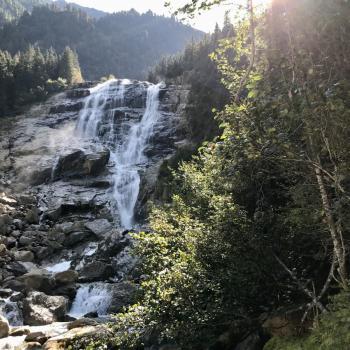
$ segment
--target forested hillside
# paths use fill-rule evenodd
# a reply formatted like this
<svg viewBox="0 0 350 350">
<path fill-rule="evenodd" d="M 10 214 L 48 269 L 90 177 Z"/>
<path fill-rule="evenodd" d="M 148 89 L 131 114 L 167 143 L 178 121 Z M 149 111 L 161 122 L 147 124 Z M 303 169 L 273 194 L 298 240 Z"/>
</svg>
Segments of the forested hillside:
<svg viewBox="0 0 350 350">
<path fill-rule="evenodd" d="M 18 111 L 24 106 L 33 102 L 43 100 L 53 93 L 62 91 L 68 87 L 83 81 L 77 55 L 67 46 L 60 55 L 53 48 L 43 51 L 38 47 L 29 46 L 26 51 L 20 52 L 13 56 L 6 51 L 0 51 L 0 118 Z"/>
<path fill-rule="evenodd" d="M 83 11 L 71 9 L 67 10 L 51 7 L 34 8 L 33 13 L 24 15 L 15 23 L 7 24 L 0 32 L 0 49 L 8 51 L 12 54 L 26 49 L 29 44 L 37 45 L 44 49 L 52 47 L 60 53 L 67 45 L 77 52 L 80 60 L 83 74 L 86 79 L 96 79 L 111 74 L 119 77 L 138 78 L 144 78 L 150 68 L 164 55 L 170 55 L 182 50 L 188 42 L 201 38 L 203 33 L 176 21 L 175 19 L 155 15 L 151 12 L 141 15 L 133 10 L 109 15 L 97 20 L 91 18 Z"/>
<path fill-rule="evenodd" d="M 0 27 L 6 23 L 14 20 L 18 18 L 26 11 L 31 11 L 35 6 L 39 6 L 47 3 L 47 0 L 0 0 Z"/>
</svg>

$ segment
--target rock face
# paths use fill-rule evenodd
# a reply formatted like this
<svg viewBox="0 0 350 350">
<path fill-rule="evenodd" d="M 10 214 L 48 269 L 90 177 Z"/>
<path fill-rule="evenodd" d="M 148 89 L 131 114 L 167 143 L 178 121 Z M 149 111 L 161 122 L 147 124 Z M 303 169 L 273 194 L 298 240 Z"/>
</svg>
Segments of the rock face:
<svg viewBox="0 0 350 350">
<path fill-rule="evenodd" d="M 3 338 L 8 336 L 9 334 L 9 330 L 10 330 L 8 321 L 2 316 L 0 314 L 0 338 Z"/>
<path fill-rule="evenodd" d="M 143 119 L 147 111 L 149 83 L 134 81 L 115 81 L 102 91 L 98 99 L 90 99 L 97 89 L 89 90 L 94 85 L 89 83 L 69 92 L 55 96 L 39 106 L 35 106 L 23 117 L 2 120 L 0 131 L 0 288 L 0 310 L 8 319 L 12 326 L 28 326 L 45 325 L 58 321 L 71 320 L 69 313 L 77 297 L 83 296 L 77 314 L 83 317 L 86 303 L 95 307 L 88 308 L 86 313 L 99 314 L 116 313 L 131 302 L 137 287 L 134 282 L 139 280 L 136 267 L 137 259 L 130 254 L 132 240 L 128 230 L 121 228 L 120 213 L 121 209 L 116 200 L 120 186 L 128 185 L 131 179 L 117 183 L 118 171 L 118 155 L 116 151 L 125 152 L 121 143 Z M 134 182 L 140 187 L 134 200 L 136 218 L 141 225 L 145 215 L 145 206 L 155 188 L 160 167 L 164 160 L 172 156 L 186 136 L 186 122 L 183 117 L 188 91 L 184 87 L 162 86 L 159 92 L 156 121 L 152 125 L 142 152 L 139 156 L 140 161 L 136 166 L 140 181 Z M 93 321 L 74 325 L 84 332 L 95 334 L 96 326 Z M 28 341 L 35 346 L 43 343 L 47 334 L 28 335 Z M 44 345 L 48 350 L 65 343 L 66 339 L 50 340 Z M 8 334 L 4 320 L 4 337 Z M 145 122 L 142 127 L 150 127 Z"/>
<path fill-rule="evenodd" d="M 58 321 L 63 320 L 67 312 L 68 306 L 68 301 L 65 297 L 59 296 L 49 296 L 43 293 L 37 292 L 31 292 L 28 296 L 23 302 L 24 306 L 23 309 L 24 323 L 31 325 L 37 325 L 37 326 L 50 324 Z"/>
</svg>

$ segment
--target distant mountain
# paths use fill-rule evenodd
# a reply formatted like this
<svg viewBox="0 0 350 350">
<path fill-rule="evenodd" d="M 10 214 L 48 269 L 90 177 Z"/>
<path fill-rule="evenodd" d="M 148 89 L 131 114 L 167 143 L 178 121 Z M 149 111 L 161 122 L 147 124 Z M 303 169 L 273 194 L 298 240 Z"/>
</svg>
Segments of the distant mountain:
<svg viewBox="0 0 350 350">
<path fill-rule="evenodd" d="M 83 74 L 86 79 L 95 79 L 111 74 L 121 77 L 142 79 L 146 77 L 149 68 L 159 61 L 162 56 L 174 54 L 183 50 L 188 42 L 200 40 L 204 36 L 203 32 L 194 29 L 177 21 L 173 18 L 155 15 L 150 11 L 144 14 L 140 14 L 134 10 L 106 15 L 98 19 L 91 18 L 85 12 L 77 11 L 69 6 L 66 10 L 61 10 L 57 7 L 37 7 L 29 14 L 23 15 L 18 21 L 6 24 L 0 31 L 0 49 L 14 53 L 25 50 L 29 44 L 37 45 L 44 49 L 52 47 L 58 52 L 62 52 L 67 45 L 78 53 Z"/>
<path fill-rule="evenodd" d="M 74 3 L 70 3 L 63 0 L 58 0 L 54 1 L 50 0 L 0 0 L 0 27 L 6 23 L 14 20 L 20 18 L 25 11 L 31 13 L 35 6 L 51 5 L 55 5 L 58 9 L 65 10 L 69 5 L 69 7 L 83 11 L 89 16 L 93 18 L 98 19 L 108 14 L 102 11 L 97 10 L 92 8 L 84 7 Z"/>
<path fill-rule="evenodd" d="M 79 5 L 74 3 L 67 2 L 64 0 L 57 0 L 52 3 L 54 4 L 60 8 L 62 9 L 66 9 L 67 5 L 68 5 L 76 9 L 78 9 L 85 12 L 89 16 L 93 18 L 98 19 L 107 15 L 107 13 L 96 9 L 82 6 Z"/>
</svg>

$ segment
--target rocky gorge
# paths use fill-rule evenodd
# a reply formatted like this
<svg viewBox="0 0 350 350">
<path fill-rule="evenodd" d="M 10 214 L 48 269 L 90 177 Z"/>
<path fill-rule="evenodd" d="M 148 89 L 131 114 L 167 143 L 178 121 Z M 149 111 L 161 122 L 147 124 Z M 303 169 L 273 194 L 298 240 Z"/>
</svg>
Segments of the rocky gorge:
<svg viewBox="0 0 350 350">
<path fill-rule="evenodd" d="M 154 191 L 162 164 L 178 150 L 189 145 L 184 114 L 188 93 L 186 88 L 179 86 L 154 85 L 147 82 L 114 79 L 100 84 L 86 82 L 75 89 L 54 96 L 42 104 L 33 106 L 26 115 L 4 120 L 0 133 L 0 311 L 0 349 L 64 349 L 70 340 L 77 337 L 108 332 L 104 325 L 110 316 L 132 302 L 141 278 L 137 268 L 138 259 L 131 254 L 132 242 L 130 231 L 147 230 L 147 207 Z"/>
</svg>

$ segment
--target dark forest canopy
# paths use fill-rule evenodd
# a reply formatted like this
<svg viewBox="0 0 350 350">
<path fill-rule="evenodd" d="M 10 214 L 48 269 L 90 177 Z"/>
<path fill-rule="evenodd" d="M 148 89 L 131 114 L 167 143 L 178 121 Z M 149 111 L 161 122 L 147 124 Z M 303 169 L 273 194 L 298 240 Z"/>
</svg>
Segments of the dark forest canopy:
<svg viewBox="0 0 350 350">
<path fill-rule="evenodd" d="M 27 50 L 28 44 L 37 45 L 43 49 L 48 49 L 52 47 L 60 53 L 67 45 L 78 53 L 83 73 L 86 79 L 98 79 L 102 76 L 113 74 L 118 77 L 139 78 L 144 78 L 149 68 L 163 56 L 176 53 L 182 50 L 189 41 L 203 38 L 203 33 L 179 22 L 174 19 L 156 15 L 150 11 L 144 14 L 140 14 L 134 10 L 108 15 L 97 20 L 90 18 L 85 12 L 72 8 L 64 10 L 51 6 L 34 8 L 31 14 L 25 13 L 17 22 L 6 24 L 0 32 L 0 49 L 9 51 L 12 55 L 19 51 Z"/>
</svg>

